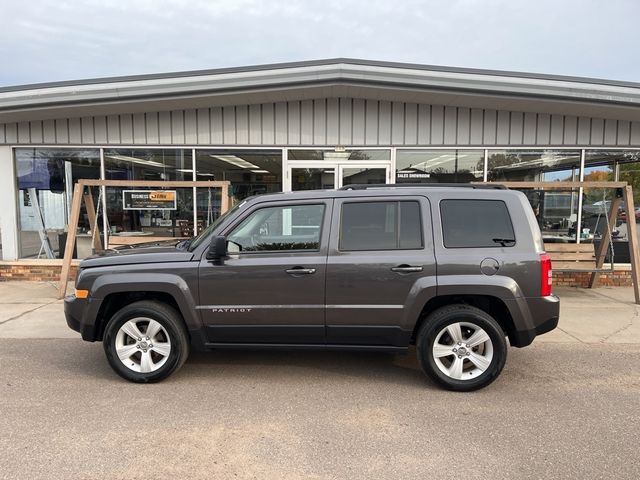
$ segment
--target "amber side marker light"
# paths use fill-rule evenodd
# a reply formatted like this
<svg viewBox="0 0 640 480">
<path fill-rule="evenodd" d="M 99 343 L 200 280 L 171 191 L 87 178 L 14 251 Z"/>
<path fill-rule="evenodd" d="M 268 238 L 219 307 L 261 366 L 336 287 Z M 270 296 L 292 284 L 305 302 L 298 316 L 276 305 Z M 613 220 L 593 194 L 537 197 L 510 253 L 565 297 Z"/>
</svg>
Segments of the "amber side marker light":
<svg viewBox="0 0 640 480">
<path fill-rule="evenodd" d="M 89 295 L 89 291 L 87 290 L 77 290 L 76 288 L 75 292 L 75 296 L 78 298 L 87 298 Z"/>
</svg>

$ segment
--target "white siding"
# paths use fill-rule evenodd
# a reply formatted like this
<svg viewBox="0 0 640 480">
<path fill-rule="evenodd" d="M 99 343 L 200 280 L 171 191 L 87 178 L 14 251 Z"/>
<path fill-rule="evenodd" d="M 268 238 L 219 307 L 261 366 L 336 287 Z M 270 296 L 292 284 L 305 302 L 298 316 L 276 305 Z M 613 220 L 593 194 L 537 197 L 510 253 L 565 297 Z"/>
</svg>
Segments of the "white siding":
<svg viewBox="0 0 640 480">
<path fill-rule="evenodd" d="M 412 145 L 509 146 L 607 146 L 640 147 L 640 123 L 607 119 L 564 115 L 422 104 L 342 97 L 271 103 L 113 115 L 0 124 L 0 144 L 95 145 L 245 145 L 365 146 Z"/>
</svg>

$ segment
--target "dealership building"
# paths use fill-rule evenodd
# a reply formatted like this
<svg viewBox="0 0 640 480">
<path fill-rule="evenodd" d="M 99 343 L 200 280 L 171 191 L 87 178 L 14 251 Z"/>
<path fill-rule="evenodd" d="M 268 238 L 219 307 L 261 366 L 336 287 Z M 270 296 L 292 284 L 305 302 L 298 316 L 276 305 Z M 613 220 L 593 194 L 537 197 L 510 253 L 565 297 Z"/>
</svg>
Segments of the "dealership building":
<svg viewBox="0 0 640 480">
<path fill-rule="evenodd" d="M 70 81 L 0 88 L 0 227 L 2 243 L 1 277 L 18 276 L 25 265 L 57 265 L 66 238 L 74 183 L 80 179 L 133 180 L 229 180 L 231 204 L 251 195 L 271 192 L 339 188 L 348 184 L 574 180 L 623 180 L 637 186 L 636 205 L 640 204 L 640 83 L 596 79 L 344 59 L 326 60 L 198 71 Z M 122 238 L 190 237 L 219 216 L 222 202 L 219 189 L 185 187 L 175 189 L 175 208 L 132 209 L 122 187 L 96 187 L 92 192 L 99 219 L 91 226 L 85 207 L 81 212 L 76 252 L 78 259 L 91 253 L 91 237 L 99 234 L 105 245 L 117 245 Z M 596 242 L 603 233 L 599 226 L 612 191 L 578 188 L 566 191 L 526 191 L 547 241 Z M 621 225 L 614 238 L 616 264 L 628 263 L 625 226 Z"/>
</svg>

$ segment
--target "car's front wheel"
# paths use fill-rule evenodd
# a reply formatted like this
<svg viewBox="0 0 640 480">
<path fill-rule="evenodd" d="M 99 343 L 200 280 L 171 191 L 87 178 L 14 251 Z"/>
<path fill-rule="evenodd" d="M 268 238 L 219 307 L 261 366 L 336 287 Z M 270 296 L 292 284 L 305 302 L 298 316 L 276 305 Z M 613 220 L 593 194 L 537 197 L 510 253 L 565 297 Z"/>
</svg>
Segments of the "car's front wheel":
<svg viewBox="0 0 640 480">
<path fill-rule="evenodd" d="M 507 350 L 505 335 L 499 324 L 487 313 L 475 307 L 463 304 L 458 304 L 441 308 L 429 314 L 422 324 L 416 339 L 416 347 L 420 363 L 424 372 L 437 383 L 449 389 L 459 391 L 471 391 L 485 387 L 495 380 L 505 365 Z"/>
<path fill-rule="evenodd" d="M 130 381 L 138 383 L 156 382 L 164 379 L 182 366 L 189 354 L 189 345 L 187 333 L 183 322 L 178 312 L 168 305 L 155 301 L 139 301 L 123 307 L 109 321 L 104 332 L 103 345 L 107 358 L 112 368 L 121 376 Z"/>
</svg>

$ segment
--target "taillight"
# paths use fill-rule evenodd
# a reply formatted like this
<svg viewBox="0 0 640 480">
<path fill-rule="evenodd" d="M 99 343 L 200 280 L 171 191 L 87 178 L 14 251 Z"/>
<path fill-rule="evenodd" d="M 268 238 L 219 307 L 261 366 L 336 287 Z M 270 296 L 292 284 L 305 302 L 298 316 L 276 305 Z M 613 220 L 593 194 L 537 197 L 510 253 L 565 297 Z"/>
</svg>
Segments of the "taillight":
<svg viewBox="0 0 640 480">
<path fill-rule="evenodd" d="M 549 255 L 545 253 L 540 255 L 541 281 L 541 296 L 548 296 L 552 294 L 552 264 L 551 259 Z"/>
</svg>

